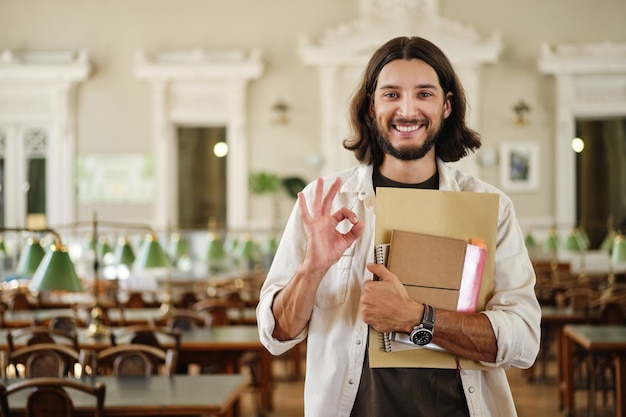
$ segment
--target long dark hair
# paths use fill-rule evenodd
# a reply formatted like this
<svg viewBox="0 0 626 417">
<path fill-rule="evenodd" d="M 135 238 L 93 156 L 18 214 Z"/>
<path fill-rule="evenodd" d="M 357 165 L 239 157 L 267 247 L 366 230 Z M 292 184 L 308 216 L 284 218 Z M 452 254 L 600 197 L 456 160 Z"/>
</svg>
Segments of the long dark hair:
<svg viewBox="0 0 626 417">
<path fill-rule="evenodd" d="M 361 84 L 352 99 L 349 110 L 353 136 L 343 141 L 344 148 L 354 151 L 356 157 L 361 163 L 372 164 L 381 164 L 384 155 L 377 142 L 378 132 L 375 119 L 370 112 L 370 106 L 372 102 L 379 74 L 383 67 L 391 61 L 401 59 L 405 60 L 416 59 L 422 60 L 431 66 L 436 72 L 445 95 L 451 92 L 451 113 L 442 125 L 441 131 L 435 146 L 436 155 L 446 162 L 455 162 L 481 146 L 480 135 L 467 127 L 465 122 L 466 106 L 466 100 L 464 90 L 451 64 L 445 55 L 437 46 L 425 39 L 418 37 L 399 37 L 389 41 L 377 50 L 370 60 L 365 70 Z"/>
</svg>

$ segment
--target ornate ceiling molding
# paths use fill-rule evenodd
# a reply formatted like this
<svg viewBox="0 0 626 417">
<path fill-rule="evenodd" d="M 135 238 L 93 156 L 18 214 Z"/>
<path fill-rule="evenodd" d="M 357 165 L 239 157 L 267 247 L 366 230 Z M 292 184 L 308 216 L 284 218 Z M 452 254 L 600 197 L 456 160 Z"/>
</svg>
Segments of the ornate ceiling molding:
<svg viewBox="0 0 626 417">
<path fill-rule="evenodd" d="M 299 40 L 299 49 L 302 60 L 309 65 L 363 65 L 380 45 L 395 37 L 402 36 L 419 36 L 429 39 L 440 47 L 456 65 L 473 65 L 496 62 L 502 49 L 502 42 L 498 33 L 493 33 L 489 38 L 483 38 L 471 27 L 460 22 L 451 20 L 439 15 L 438 0 L 361 0 L 357 18 L 334 27 L 327 28 L 319 38 L 315 41 L 303 35 Z"/>
<path fill-rule="evenodd" d="M 0 54 L 0 81 L 65 82 L 78 82 L 87 79 L 92 69 L 88 59 L 88 54 L 86 50 L 74 51 L 21 51 L 3 50 Z"/>
<path fill-rule="evenodd" d="M 541 50 L 541 56 L 539 62 L 539 68 L 542 73 L 559 75 L 572 74 L 626 73 L 626 43 L 621 43 L 605 42 L 601 43 L 569 44 L 550 45 L 543 44 Z"/>
<path fill-rule="evenodd" d="M 164 51 L 148 54 L 143 51 L 137 52 L 135 62 L 135 76 L 140 79 L 161 80 L 208 80 L 231 79 L 256 79 L 261 75 L 263 68 L 260 51 L 254 50 L 249 52 L 237 51 L 208 51 L 198 48 L 197 49 Z"/>
</svg>

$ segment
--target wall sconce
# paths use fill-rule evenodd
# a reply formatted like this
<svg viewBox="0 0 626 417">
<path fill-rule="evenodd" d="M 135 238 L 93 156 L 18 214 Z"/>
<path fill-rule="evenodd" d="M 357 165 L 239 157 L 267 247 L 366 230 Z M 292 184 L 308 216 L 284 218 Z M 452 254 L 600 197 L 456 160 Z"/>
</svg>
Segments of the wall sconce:
<svg viewBox="0 0 626 417">
<path fill-rule="evenodd" d="M 274 115 L 273 123 L 279 125 L 285 125 L 289 122 L 287 114 L 289 110 L 289 105 L 284 101 L 279 99 L 274 103 L 272 107 L 272 111 Z"/>
<path fill-rule="evenodd" d="M 516 116 L 515 119 L 515 125 L 520 126 L 524 126 L 529 122 L 526 118 L 527 115 L 531 110 L 530 106 L 523 100 L 521 98 L 512 108 Z"/>
</svg>

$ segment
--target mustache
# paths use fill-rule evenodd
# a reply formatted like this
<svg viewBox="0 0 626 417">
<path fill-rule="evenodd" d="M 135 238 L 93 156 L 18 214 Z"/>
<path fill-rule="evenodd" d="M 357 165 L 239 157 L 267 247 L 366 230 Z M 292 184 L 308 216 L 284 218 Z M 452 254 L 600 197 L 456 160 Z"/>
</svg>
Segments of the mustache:
<svg viewBox="0 0 626 417">
<path fill-rule="evenodd" d="M 428 119 L 424 118 L 412 118 L 396 117 L 390 121 L 390 124 L 421 124 L 428 125 L 429 123 Z"/>
</svg>

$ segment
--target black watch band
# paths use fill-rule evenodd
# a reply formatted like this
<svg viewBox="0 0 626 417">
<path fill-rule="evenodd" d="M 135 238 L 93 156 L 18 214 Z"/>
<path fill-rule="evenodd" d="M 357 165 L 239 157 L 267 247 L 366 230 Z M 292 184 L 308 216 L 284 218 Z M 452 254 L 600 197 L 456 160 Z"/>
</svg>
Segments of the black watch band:
<svg viewBox="0 0 626 417">
<path fill-rule="evenodd" d="M 424 313 L 422 323 L 423 326 L 427 328 L 433 332 L 434 332 L 434 328 L 435 316 L 436 315 L 434 307 L 431 306 L 427 304 L 424 304 Z"/>
<path fill-rule="evenodd" d="M 429 344 L 432 340 L 433 334 L 434 332 L 435 310 L 431 305 L 424 304 L 424 312 L 422 321 L 420 324 L 415 326 L 410 334 L 410 339 L 413 343 L 417 345 L 422 346 Z"/>
</svg>

